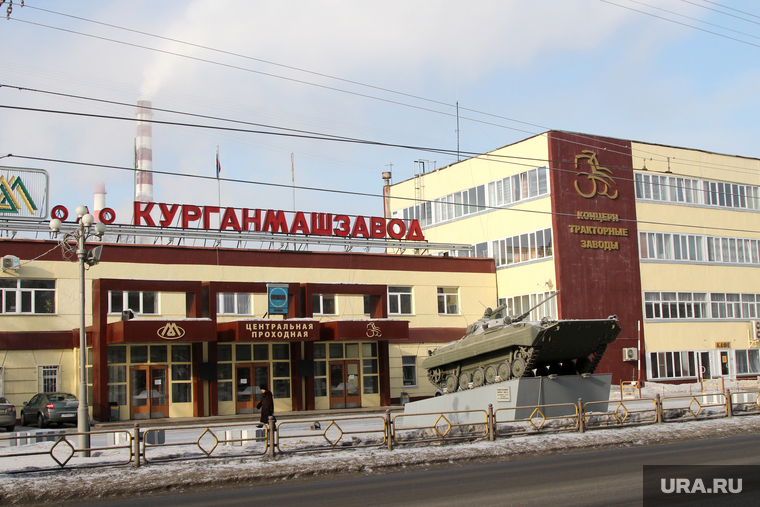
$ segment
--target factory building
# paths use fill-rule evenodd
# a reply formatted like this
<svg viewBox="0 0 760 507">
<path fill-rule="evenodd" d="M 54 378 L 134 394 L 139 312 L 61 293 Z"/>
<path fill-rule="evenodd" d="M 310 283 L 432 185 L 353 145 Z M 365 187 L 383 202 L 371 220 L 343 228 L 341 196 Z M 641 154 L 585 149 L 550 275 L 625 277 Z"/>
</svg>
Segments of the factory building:
<svg viewBox="0 0 760 507">
<path fill-rule="evenodd" d="M 760 310 L 760 160 L 655 144 L 558 131 L 551 131 L 433 171 L 418 170 L 414 177 L 386 188 L 389 217 L 419 220 L 426 239 L 436 242 L 456 240 L 471 247 L 452 251 L 448 255 L 491 258 L 495 260 L 498 298 L 516 316 L 556 292 L 560 294 L 532 312 L 532 318 L 586 319 L 617 315 L 623 331 L 606 352 L 596 372 L 613 372 L 613 381 L 644 379 L 671 382 L 694 381 L 703 378 L 755 378 L 760 372 L 758 349 Z M 417 199 L 415 204 L 394 197 Z"/>
<path fill-rule="evenodd" d="M 481 302 L 496 301 L 494 260 L 378 253 L 293 251 L 111 243 L 104 242 L 100 263 L 86 271 L 87 373 L 93 418 L 104 421 L 114 408 L 121 419 L 205 416 L 253 412 L 263 384 L 272 390 L 277 411 L 384 406 L 399 402 L 402 393 L 412 399 L 433 396 L 434 388 L 419 365 L 428 350 L 461 337 L 469 324 L 484 314 Z M 14 267 L 0 273 L 0 392 L 18 406 L 38 392 L 62 390 L 77 394 L 79 359 L 79 280 L 77 263 L 63 258 L 55 240 L 5 239 L 0 239 L 1 255 L 18 259 Z"/>
</svg>

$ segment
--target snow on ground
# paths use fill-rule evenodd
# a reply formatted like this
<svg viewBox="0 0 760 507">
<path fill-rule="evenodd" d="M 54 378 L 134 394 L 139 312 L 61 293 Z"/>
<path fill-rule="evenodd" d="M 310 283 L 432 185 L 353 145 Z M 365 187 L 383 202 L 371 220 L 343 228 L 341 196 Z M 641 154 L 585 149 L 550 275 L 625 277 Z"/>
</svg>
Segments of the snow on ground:
<svg viewBox="0 0 760 507">
<path fill-rule="evenodd" d="M 254 441 L 242 446 L 220 445 L 212 454 L 224 457 L 151 464 L 136 468 L 129 466 L 14 474 L 9 471 L 55 465 L 49 454 L 14 458 L 7 455 L 22 452 L 46 452 L 54 443 L 46 442 L 17 447 L 0 447 L 0 505 L 14 505 L 52 503 L 86 499 L 91 500 L 122 496 L 143 495 L 185 490 L 198 487 L 245 486 L 303 477 L 349 473 L 374 474 L 405 467 L 431 466 L 464 460 L 516 459 L 554 453 L 597 449 L 602 447 L 644 445 L 756 433 L 760 432 L 760 415 L 756 415 L 595 430 L 585 432 L 540 433 L 499 438 L 495 441 L 473 440 L 458 443 L 401 445 L 389 451 L 384 446 L 360 447 L 354 446 L 380 444 L 382 440 L 382 415 L 365 414 L 362 419 L 333 418 L 336 424 L 325 433 L 333 442 L 339 437 L 353 446 L 336 451 L 283 453 L 270 458 L 264 453 L 264 444 Z M 290 451 L 324 441 L 325 421 L 321 430 L 311 430 L 312 418 L 281 420 L 281 447 Z M 153 459 L 197 456 L 201 454 L 195 442 L 204 429 L 185 428 L 179 431 L 166 433 L 166 442 L 172 444 L 188 442 L 192 445 L 148 448 L 148 457 Z M 128 455 L 124 449 L 94 451 L 91 458 L 72 457 L 70 465 L 115 463 L 128 461 Z M 696 394 L 700 385 L 665 385 L 648 383 L 642 394 L 646 397 L 655 395 L 676 396 Z M 224 438 L 224 430 L 255 429 L 253 425 L 229 425 L 213 429 L 220 440 Z M 60 444 L 54 453 L 63 461 L 72 451 Z M 209 451 L 215 440 L 208 432 L 201 440 L 201 445 Z M 100 434 L 93 437 L 93 446 L 106 446 L 106 435 Z M 614 387 L 611 394 L 619 399 L 619 388 Z M 742 387 L 755 389 L 756 383 Z M 76 447 L 76 437 L 71 437 L 72 443 Z"/>
</svg>

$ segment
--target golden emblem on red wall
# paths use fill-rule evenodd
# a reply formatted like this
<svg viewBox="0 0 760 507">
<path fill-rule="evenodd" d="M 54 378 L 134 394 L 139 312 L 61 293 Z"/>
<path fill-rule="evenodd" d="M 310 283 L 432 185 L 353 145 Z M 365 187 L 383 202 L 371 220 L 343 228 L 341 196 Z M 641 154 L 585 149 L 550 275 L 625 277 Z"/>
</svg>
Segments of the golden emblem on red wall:
<svg viewBox="0 0 760 507">
<path fill-rule="evenodd" d="M 614 189 L 614 193 L 610 193 L 611 187 L 616 184 L 612 176 L 612 171 L 604 167 L 600 166 L 596 155 L 593 151 L 587 150 L 583 150 L 581 154 L 575 156 L 575 162 L 576 170 L 579 169 L 579 162 L 591 168 L 590 172 L 579 172 L 576 176 L 586 176 L 591 183 L 591 191 L 585 194 L 580 188 L 577 179 L 574 183 L 576 191 L 584 198 L 592 198 L 599 194 L 614 200 L 618 197 L 618 191 Z M 589 186 L 585 182 L 584 185 Z"/>
<path fill-rule="evenodd" d="M 182 338 L 185 334 L 185 330 L 181 327 L 174 323 L 168 323 L 164 326 L 163 326 L 157 330 L 157 335 L 164 339 L 172 340 Z"/>
<path fill-rule="evenodd" d="M 369 338 L 377 338 L 382 337 L 382 332 L 380 328 L 373 322 L 369 322 L 367 326 L 367 330 L 366 335 Z"/>
</svg>

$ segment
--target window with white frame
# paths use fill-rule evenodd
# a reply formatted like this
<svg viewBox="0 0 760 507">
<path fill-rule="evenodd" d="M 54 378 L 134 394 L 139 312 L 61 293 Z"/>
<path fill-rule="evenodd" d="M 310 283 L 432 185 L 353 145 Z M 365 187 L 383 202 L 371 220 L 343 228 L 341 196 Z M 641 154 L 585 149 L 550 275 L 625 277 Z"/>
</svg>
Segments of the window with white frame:
<svg viewBox="0 0 760 507">
<path fill-rule="evenodd" d="M 416 356 L 402 356 L 403 383 L 404 387 L 417 387 L 417 377 Z"/>
<path fill-rule="evenodd" d="M 720 293 L 690 292 L 652 292 L 646 291 L 644 295 L 645 318 L 648 320 L 663 319 L 705 319 L 720 320 L 755 319 L 760 316 L 760 294 Z"/>
<path fill-rule="evenodd" d="M 128 309 L 132 310 L 136 314 L 144 314 L 153 315 L 159 313 L 158 306 L 158 293 L 145 291 L 109 291 L 109 305 L 108 314 L 119 314 Z"/>
<path fill-rule="evenodd" d="M 55 314 L 55 292 L 56 284 L 55 280 L 4 279 L 0 279 L 0 314 Z"/>
<path fill-rule="evenodd" d="M 696 377 L 698 376 L 697 371 L 696 355 L 695 351 L 672 351 L 670 352 L 650 352 L 648 360 L 651 374 L 649 378 L 654 379 Z"/>
<path fill-rule="evenodd" d="M 253 315 L 252 300 L 252 295 L 247 293 L 217 293 L 217 313 L 220 315 Z"/>
<path fill-rule="evenodd" d="M 760 240 L 745 238 L 727 238 L 685 234 L 639 232 L 640 259 L 649 259 L 739 264 L 760 264 Z"/>
<path fill-rule="evenodd" d="M 312 296 L 313 314 L 318 315 L 337 315 L 336 300 L 335 295 L 313 294 Z"/>
<path fill-rule="evenodd" d="M 38 392 L 42 393 L 45 392 L 55 392 L 59 391 L 59 387 L 60 365 L 45 365 L 43 366 L 38 366 Z"/>
<path fill-rule="evenodd" d="M 400 209 L 393 212 L 393 218 L 399 218 L 405 221 L 412 220 L 418 220 L 423 227 L 461 218 L 470 215 L 489 210 L 494 207 L 507 206 L 528 199 L 549 195 L 548 168 L 544 166 L 513 175 L 481 185 L 436 198 L 431 201 Z"/>
<path fill-rule="evenodd" d="M 412 315 L 412 286 L 388 286 L 388 308 L 389 314 L 398 315 Z"/>
<path fill-rule="evenodd" d="M 494 259 L 497 267 L 525 262 L 538 259 L 549 258 L 553 256 L 552 232 L 551 228 L 547 228 L 493 241 L 491 243 L 491 255 Z"/>
<path fill-rule="evenodd" d="M 636 173 L 635 178 L 636 199 L 691 204 L 755 210 L 760 209 L 760 187 L 756 186 L 669 176 L 663 176 L 650 174 Z"/>
<path fill-rule="evenodd" d="M 735 354 L 736 374 L 760 374 L 760 349 L 747 349 L 745 350 L 734 350 Z"/>
<path fill-rule="evenodd" d="M 532 308 L 532 309 L 526 320 L 533 321 L 539 321 L 544 317 L 551 319 L 557 319 L 557 311 L 556 298 L 552 297 L 556 291 L 543 292 L 528 294 L 499 299 L 499 307 L 503 304 L 507 304 L 506 314 L 514 317 L 522 314 Z"/>
<path fill-rule="evenodd" d="M 458 302 L 458 287 L 437 287 L 438 309 L 438 313 L 445 315 L 455 315 L 459 313 Z"/>
</svg>

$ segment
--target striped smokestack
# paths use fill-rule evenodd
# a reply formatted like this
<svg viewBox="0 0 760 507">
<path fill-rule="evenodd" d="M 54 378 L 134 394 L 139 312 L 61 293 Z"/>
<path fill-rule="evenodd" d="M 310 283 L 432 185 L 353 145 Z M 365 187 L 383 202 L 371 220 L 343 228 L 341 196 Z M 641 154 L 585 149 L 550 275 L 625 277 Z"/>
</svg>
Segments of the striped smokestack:
<svg viewBox="0 0 760 507">
<path fill-rule="evenodd" d="M 106 197 L 105 182 L 96 182 L 94 190 L 94 199 L 93 214 L 96 222 L 100 222 L 100 211 L 106 207 Z"/>
<path fill-rule="evenodd" d="M 137 102 L 137 114 L 138 122 L 137 126 L 136 157 L 135 194 L 135 200 L 139 202 L 153 202 L 153 196 L 152 151 L 152 135 L 151 124 L 147 121 L 152 117 L 151 102 L 146 100 L 141 100 Z"/>
</svg>

